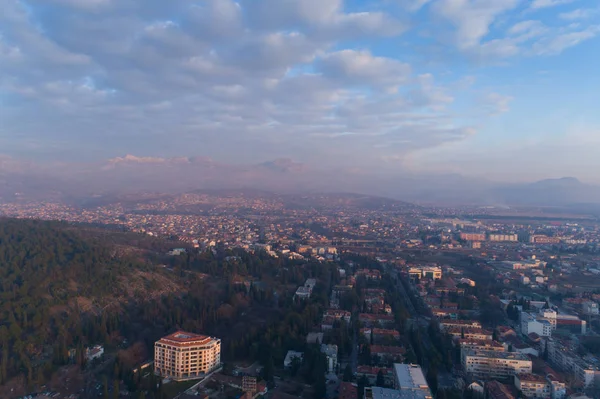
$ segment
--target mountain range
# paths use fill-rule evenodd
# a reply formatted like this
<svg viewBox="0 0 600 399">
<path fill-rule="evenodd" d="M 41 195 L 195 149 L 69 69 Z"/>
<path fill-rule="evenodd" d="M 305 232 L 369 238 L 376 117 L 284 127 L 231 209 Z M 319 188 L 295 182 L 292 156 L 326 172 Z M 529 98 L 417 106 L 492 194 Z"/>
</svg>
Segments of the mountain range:
<svg viewBox="0 0 600 399">
<path fill-rule="evenodd" d="M 345 192 L 392 198 L 420 204 L 453 205 L 532 206 L 564 206 L 592 204 L 600 204 L 600 186 L 585 184 L 572 177 L 544 180 L 531 183 L 500 183 L 482 179 L 470 178 L 456 174 L 422 175 L 407 172 L 389 173 L 368 173 L 361 170 L 322 169 L 283 158 L 256 164 L 226 164 L 204 157 L 179 157 L 173 158 L 141 157 L 127 155 L 95 163 L 58 163 L 47 165 L 18 161 L 8 157 L 0 157 L 0 197 L 4 201 L 11 201 L 16 197 L 36 199 L 74 201 L 84 198 L 132 194 L 139 192 L 181 193 L 201 189 L 234 189 L 249 188 L 282 193 L 320 193 Z"/>
</svg>

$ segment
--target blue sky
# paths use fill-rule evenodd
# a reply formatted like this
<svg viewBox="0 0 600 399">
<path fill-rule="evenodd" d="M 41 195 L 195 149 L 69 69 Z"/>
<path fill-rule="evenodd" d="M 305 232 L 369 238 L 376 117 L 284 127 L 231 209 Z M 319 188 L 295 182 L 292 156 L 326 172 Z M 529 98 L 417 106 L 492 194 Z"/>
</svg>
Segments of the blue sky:
<svg viewBox="0 0 600 399">
<path fill-rule="evenodd" d="M 588 0 L 291 0 L 22 0 L 0 1 L 0 155 L 19 161 L 54 162 L 96 162 L 129 154 L 141 157 L 204 156 L 226 163 L 253 163 L 284 157 L 322 168 L 359 169 L 368 173 L 453 173 L 509 181 L 524 181 L 565 175 L 600 183 L 596 173 L 600 163 L 600 3 Z"/>
</svg>

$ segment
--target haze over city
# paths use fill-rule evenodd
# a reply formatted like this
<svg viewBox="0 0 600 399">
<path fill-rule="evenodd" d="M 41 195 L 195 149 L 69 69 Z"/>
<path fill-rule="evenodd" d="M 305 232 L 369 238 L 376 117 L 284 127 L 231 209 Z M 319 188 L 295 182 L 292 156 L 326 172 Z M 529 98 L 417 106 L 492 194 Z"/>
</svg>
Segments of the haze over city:
<svg viewBox="0 0 600 399">
<path fill-rule="evenodd" d="M 0 4 L 0 171 L 6 180 L 15 172 L 70 181 L 96 182 L 98 192 L 108 183 L 89 177 L 119 163 L 152 165 L 153 169 L 185 159 L 224 165 L 228 170 L 266 164 L 294 172 L 296 177 L 279 179 L 318 191 L 326 184 L 312 184 L 317 176 L 339 176 L 336 189 L 402 196 L 402 192 L 380 189 L 386 184 L 417 180 L 424 176 L 439 182 L 447 177 L 476 186 L 482 180 L 527 183 L 550 178 L 575 177 L 586 183 L 600 183 L 595 172 L 600 165 L 600 117 L 596 109 L 600 99 L 599 54 L 600 8 L 591 1 L 533 0 L 425 0 L 365 1 L 319 0 L 189 1 L 79 0 L 5 1 Z M 244 174 L 221 173 L 222 181 L 244 179 Z"/>
</svg>

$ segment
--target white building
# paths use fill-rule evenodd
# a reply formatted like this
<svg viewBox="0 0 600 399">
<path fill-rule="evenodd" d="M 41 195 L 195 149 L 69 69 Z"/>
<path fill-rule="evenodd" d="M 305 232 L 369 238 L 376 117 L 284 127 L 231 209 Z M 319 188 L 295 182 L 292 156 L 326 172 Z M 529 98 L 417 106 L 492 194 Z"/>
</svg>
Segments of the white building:
<svg viewBox="0 0 600 399">
<path fill-rule="evenodd" d="M 295 296 L 296 297 L 300 299 L 306 299 L 310 298 L 312 291 L 309 287 L 304 286 L 300 286 L 296 291 Z"/>
<path fill-rule="evenodd" d="M 599 310 L 598 303 L 591 301 L 587 301 L 582 304 L 583 312 L 586 314 L 594 315 L 598 315 L 600 313 Z"/>
<path fill-rule="evenodd" d="M 555 329 L 550 321 L 546 319 L 538 318 L 531 314 L 526 312 L 521 312 L 520 316 L 521 320 L 521 333 L 524 335 L 528 335 L 535 332 L 538 336 L 547 337 L 551 336 L 553 330 Z"/>
<path fill-rule="evenodd" d="M 327 368 L 329 373 L 335 373 L 338 363 L 337 359 L 338 353 L 338 345 L 330 345 L 322 344 L 320 349 L 323 354 L 325 354 L 327 361 Z"/>
<path fill-rule="evenodd" d="M 539 398 L 543 399 L 551 397 L 551 387 L 548 381 L 543 377 L 538 375 L 532 374 L 520 374 L 515 376 L 514 383 L 516 388 L 522 392 L 524 397 L 529 398 Z"/>
<path fill-rule="evenodd" d="M 527 356 L 517 353 L 486 351 L 471 351 L 465 353 L 462 358 L 463 362 L 463 367 L 466 372 L 477 378 L 485 378 L 500 379 L 509 377 L 518 374 L 530 374 L 532 370 L 532 363 Z"/>
<path fill-rule="evenodd" d="M 377 387 L 365 387 L 364 399 L 430 399 L 433 397 L 425 392 L 419 391 L 413 391 L 399 390 Z"/>
<path fill-rule="evenodd" d="M 442 269 L 438 266 L 422 266 L 420 267 L 413 267 L 409 269 L 409 276 L 413 278 L 425 278 L 429 279 L 438 280 L 442 278 Z"/>
<path fill-rule="evenodd" d="M 218 368 L 221 364 L 220 360 L 221 348 L 221 339 L 179 331 L 163 338 L 155 343 L 154 365 L 156 374 L 164 378 L 170 378 L 177 381 L 200 378 Z"/>
<path fill-rule="evenodd" d="M 85 354 L 86 361 L 92 361 L 99 358 L 104 354 L 104 350 L 103 346 L 99 345 L 96 345 L 96 346 L 89 348 L 86 349 Z"/>
<path fill-rule="evenodd" d="M 490 234 L 489 237 L 489 241 L 498 242 L 517 242 L 518 240 L 518 235 L 516 234 Z"/>
<path fill-rule="evenodd" d="M 317 283 L 317 280 L 314 278 L 308 278 L 305 282 L 304 286 L 307 287 L 309 287 L 311 291 L 314 290 L 315 287 Z"/>
<path fill-rule="evenodd" d="M 422 397 L 432 399 L 433 397 L 430 389 L 420 366 L 415 364 L 402 364 L 396 363 L 394 366 L 394 384 L 396 389 L 400 391 L 405 391 L 417 394 Z"/>
<path fill-rule="evenodd" d="M 290 350 L 291 351 L 288 351 L 284 360 L 284 368 L 290 368 L 294 360 L 295 359 L 296 359 L 301 362 L 303 361 L 303 352 L 299 352 Z"/>
</svg>

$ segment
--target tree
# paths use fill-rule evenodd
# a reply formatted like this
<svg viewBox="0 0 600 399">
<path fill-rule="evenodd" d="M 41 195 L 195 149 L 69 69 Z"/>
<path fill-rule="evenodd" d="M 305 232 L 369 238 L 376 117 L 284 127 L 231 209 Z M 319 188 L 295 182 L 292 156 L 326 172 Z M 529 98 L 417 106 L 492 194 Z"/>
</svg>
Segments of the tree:
<svg viewBox="0 0 600 399">
<path fill-rule="evenodd" d="M 369 381 L 367 377 L 364 375 L 363 375 L 359 378 L 358 383 L 358 398 L 362 398 L 364 397 L 364 393 L 365 387 L 369 385 Z"/>
<path fill-rule="evenodd" d="M 343 377 L 343 381 L 347 382 L 351 382 L 353 379 L 353 375 L 352 368 L 350 364 L 347 364 L 344 370 Z"/>
<path fill-rule="evenodd" d="M 437 377 L 438 372 L 437 368 L 434 363 L 428 369 L 426 378 L 428 382 L 434 396 L 437 392 L 438 386 L 438 375 Z"/>
<path fill-rule="evenodd" d="M 108 381 L 106 375 L 104 378 L 104 384 L 103 382 L 104 390 L 104 398 L 106 399 L 110 399 L 108 389 Z"/>
<path fill-rule="evenodd" d="M 385 387 L 385 380 L 384 375 L 382 370 L 380 369 L 377 374 L 376 381 L 376 386 L 381 387 Z"/>
</svg>

